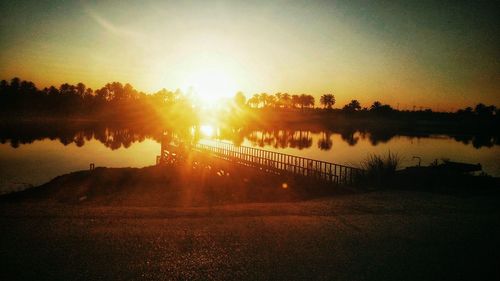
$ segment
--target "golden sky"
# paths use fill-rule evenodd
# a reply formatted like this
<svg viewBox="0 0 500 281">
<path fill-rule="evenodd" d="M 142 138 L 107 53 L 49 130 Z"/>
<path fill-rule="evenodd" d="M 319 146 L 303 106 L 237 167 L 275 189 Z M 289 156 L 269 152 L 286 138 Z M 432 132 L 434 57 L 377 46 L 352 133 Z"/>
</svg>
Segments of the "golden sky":
<svg viewBox="0 0 500 281">
<path fill-rule="evenodd" d="M 336 107 L 340 107 L 352 99 L 359 99 L 364 107 L 377 100 L 404 108 L 424 106 L 440 110 L 449 110 L 481 102 L 500 105 L 500 21 L 495 15 L 497 6 L 494 1 L 304 1 L 53 1 L 22 1 L 2 1 L 0 8 L 5 13 L 0 20 L 0 79 L 9 79 L 16 76 L 33 81 L 40 87 L 54 84 L 83 82 L 94 89 L 112 81 L 129 82 L 141 91 L 152 92 L 164 88 L 174 90 L 191 88 L 207 98 L 216 93 L 229 95 L 241 89 L 245 94 L 286 92 L 293 94 L 314 94 L 316 98 L 325 93 L 334 93 L 337 98 Z"/>
</svg>

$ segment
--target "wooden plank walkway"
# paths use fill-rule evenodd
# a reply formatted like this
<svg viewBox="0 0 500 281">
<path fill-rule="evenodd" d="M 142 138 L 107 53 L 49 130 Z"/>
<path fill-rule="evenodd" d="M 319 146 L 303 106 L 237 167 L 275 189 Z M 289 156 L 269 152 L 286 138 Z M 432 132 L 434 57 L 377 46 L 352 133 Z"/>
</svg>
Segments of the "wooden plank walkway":
<svg viewBox="0 0 500 281">
<path fill-rule="evenodd" d="M 266 172 L 282 175 L 293 175 L 307 177 L 334 184 L 341 184 L 346 185 L 353 184 L 364 172 L 363 170 L 356 168 L 328 162 L 275 152 L 251 147 L 241 146 L 236 146 L 229 143 L 221 142 L 214 142 L 214 144 L 203 144 L 199 143 L 189 148 L 194 152 L 203 153 L 238 164 L 259 169 Z M 166 147 L 162 149 L 162 155 L 158 160 L 166 155 L 172 155 L 172 151 L 168 151 Z"/>
</svg>

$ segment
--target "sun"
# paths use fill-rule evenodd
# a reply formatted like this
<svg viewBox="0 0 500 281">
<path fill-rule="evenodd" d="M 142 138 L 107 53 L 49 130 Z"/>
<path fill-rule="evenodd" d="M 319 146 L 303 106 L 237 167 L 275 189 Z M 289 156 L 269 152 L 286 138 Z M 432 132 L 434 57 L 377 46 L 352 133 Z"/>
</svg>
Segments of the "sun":
<svg viewBox="0 0 500 281">
<path fill-rule="evenodd" d="M 197 70 L 192 72 L 188 80 L 187 87 L 194 95 L 200 101 L 201 105 L 212 107 L 222 100 L 233 97 L 237 91 L 237 89 L 234 77 L 228 72 L 223 69 L 214 67 L 210 67 Z"/>
<path fill-rule="evenodd" d="M 213 126 L 205 124 L 200 126 L 200 132 L 201 132 L 203 136 L 208 137 L 213 137 L 214 135 L 214 130 Z"/>
</svg>

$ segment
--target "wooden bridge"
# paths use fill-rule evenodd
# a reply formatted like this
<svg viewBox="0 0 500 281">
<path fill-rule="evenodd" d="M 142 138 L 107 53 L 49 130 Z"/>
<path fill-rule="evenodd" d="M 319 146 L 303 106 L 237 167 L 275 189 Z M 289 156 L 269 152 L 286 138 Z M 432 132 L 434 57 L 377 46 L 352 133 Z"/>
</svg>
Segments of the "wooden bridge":
<svg viewBox="0 0 500 281">
<path fill-rule="evenodd" d="M 157 159 L 158 164 L 168 158 L 177 157 L 184 153 L 192 152 L 205 154 L 237 164 L 262 170 L 265 172 L 281 175 L 290 175 L 307 177 L 334 184 L 341 184 L 346 185 L 353 184 L 365 171 L 357 168 L 301 157 L 250 147 L 242 146 L 236 146 L 229 143 L 221 142 L 215 142 L 212 144 L 203 144 L 201 143 L 181 149 L 177 146 L 166 146 L 162 145 L 162 153 Z"/>
</svg>

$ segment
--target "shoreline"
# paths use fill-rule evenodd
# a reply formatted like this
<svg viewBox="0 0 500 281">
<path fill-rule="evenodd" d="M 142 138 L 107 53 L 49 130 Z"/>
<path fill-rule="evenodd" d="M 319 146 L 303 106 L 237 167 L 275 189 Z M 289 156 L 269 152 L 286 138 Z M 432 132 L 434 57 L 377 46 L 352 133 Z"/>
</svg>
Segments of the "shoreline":
<svg viewBox="0 0 500 281">
<path fill-rule="evenodd" d="M 463 176 L 457 180 L 447 180 L 449 174 L 445 177 L 432 173 L 424 175 L 426 180 L 421 179 L 412 173 L 407 174 L 405 170 L 399 170 L 392 178 L 382 182 L 383 186 L 372 183 L 367 178 L 352 186 L 337 186 L 300 177 L 274 175 L 251 168 L 237 165 L 221 160 L 215 160 L 209 165 L 194 161 L 187 164 L 167 165 L 153 165 L 140 168 L 128 167 L 115 168 L 105 167 L 97 167 L 93 170 L 82 170 L 60 175 L 40 185 L 25 185 L 26 188 L 0 194 L 0 202 L 7 201 L 41 200 L 45 202 L 61 202 L 69 204 L 81 204 L 90 201 L 114 203 L 126 206 L 126 202 L 150 206 L 165 206 L 172 203 L 172 207 L 196 207 L 221 204 L 298 202 L 348 194 L 360 194 L 383 191 L 403 192 L 408 191 L 458 196 L 500 195 L 500 177 Z M 133 196 L 140 196 L 142 201 L 135 203 Z M 164 197 L 169 191 L 175 197 Z M 199 193 L 204 196 L 196 196 L 192 193 Z M 114 200 L 118 196 L 123 202 Z M 258 195 L 251 195 L 255 190 Z M 287 188 L 282 188 L 285 182 Z"/>
<path fill-rule="evenodd" d="M 485 120 L 478 117 L 470 119 L 465 119 L 452 113 L 438 112 L 432 114 L 442 115 L 442 118 L 433 118 L 425 117 L 425 112 L 396 112 L 382 115 L 368 112 L 359 112 L 349 113 L 336 109 L 332 111 L 317 108 L 304 111 L 300 110 L 290 110 L 248 109 L 246 113 L 249 120 L 234 122 L 229 122 L 229 126 L 244 127 L 254 129 L 285 128 L 295 128 L 315 130 L 367 130 L 402 133 L 410 135 L 417 134 L 476 135 L 485 135 L 500 136 L 500 132 L 498 128 L 499 118 L 493 118 Z M 111 125 L 137 125 L 137 119 L 117 118 L 96 117 L 92 118 L 79 116 L 68 117 L 48 116 L 32 116 L 18 117 L 14 119 L 10 116 L 0 116 L 0 123 L 43 124 L 54 122 L 62 124 L 90 124 L 102 126 Z M 158 120 L 149 120 L 143 124 L 149 127 L 162 128 L 174 127 L 179 124 L 162 123 Z"/>
</svg>

